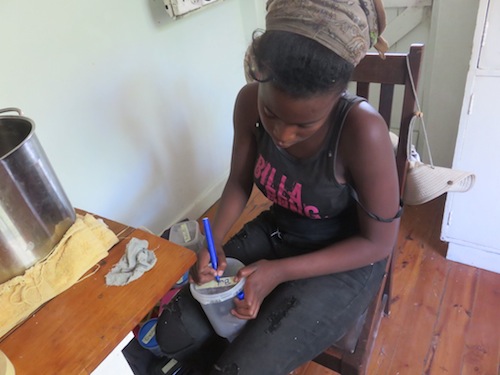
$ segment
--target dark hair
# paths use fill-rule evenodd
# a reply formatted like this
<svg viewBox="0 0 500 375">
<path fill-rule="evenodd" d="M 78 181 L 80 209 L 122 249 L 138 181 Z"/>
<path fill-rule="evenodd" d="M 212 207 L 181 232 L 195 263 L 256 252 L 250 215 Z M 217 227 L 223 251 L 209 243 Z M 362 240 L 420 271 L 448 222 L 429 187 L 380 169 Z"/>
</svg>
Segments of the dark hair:
<svg viewBox="0 0 500 375">
<path fill-rule="evenodd" d="M 354 66 L 326 47 L 312 39 L 286 31 L 267 31 L 260 35 L 254 32 L 253 41 L 251 46 L 257 71 L 250 70 L 250 75 L 259 82 L 273 82 L 277 88 L 295 97 L 306 97 L 316 94 L 337 90 L 341 91 L 345 89 L 353 71 Z"/>
</svg>

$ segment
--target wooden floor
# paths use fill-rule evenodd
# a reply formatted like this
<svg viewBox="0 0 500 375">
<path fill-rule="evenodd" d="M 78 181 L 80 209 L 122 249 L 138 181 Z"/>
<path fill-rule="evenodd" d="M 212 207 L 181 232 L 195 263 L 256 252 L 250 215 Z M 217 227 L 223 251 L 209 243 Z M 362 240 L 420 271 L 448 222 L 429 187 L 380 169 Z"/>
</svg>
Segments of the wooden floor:
<svg viewBox="0 0 500 375">
<path fill-rule="evenodd" d="M 445 199 L 441 197 L 423 205 L 406 207 L 402 220 L 395 259 L 391 312 L 389 316 L 383 318 L 368 368 L 368 375 L 402 375 L 406 374 L 445 375 L 500 375 L 500 275 L 447 260 L 446 253 L 447 244 L 440 241 L 441 222 Z M 233 234 L 246 222 L 268 205 L 260 193 L 254 191 L 244 213 L 228 235 Z M 308 363 L 293 372 L 294 375 L 330 375 L 337 374 L 314 363 Z M 216 210 L 216 204 L 205 215 L 211 217 Z"/>
</svg>

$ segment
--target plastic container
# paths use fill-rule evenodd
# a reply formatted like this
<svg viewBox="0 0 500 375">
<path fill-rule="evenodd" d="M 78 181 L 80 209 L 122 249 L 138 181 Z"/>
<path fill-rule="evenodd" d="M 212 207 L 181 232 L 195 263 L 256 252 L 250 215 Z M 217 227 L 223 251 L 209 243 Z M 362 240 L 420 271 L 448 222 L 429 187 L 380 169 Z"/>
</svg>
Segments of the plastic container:
<svg viewBox="0 0 500 375">
<path fill-rule="evenodd" d="M 229 341 L 233 341 L 247 322 L 247 320 L 240 319 L 231 314 L 231 310 L 235 307 L 233 299 L 243 290 L 245 279 L 241 279 L 237 284 L 226 287 L 207 288 L 202 285 L 190 284 L 190 289 L 193 296 L 201 305 L 206 315 L 215 331 L 219 336 L 227 338 Z M 226 258 L 227 266 L 222 277 L 226 277 L 235 276 L 240 268 L 245 265 L 236 259 L 230 258 Z"/>
<path fill-rule="evenodd" d="M 200 230 L 198 222 L 193 220 L 185 221 L 173 225 L 170 229 L 168 240 L 172 242 L 192 250 L 197 253 L 200 251 L 203 245 L 204 237 L 200 232 Z M 184 286 L 188 281 L 188 276 L 189 272 L 186 272 L 176 283 L 173 288 L 178 288 Z"/>
<path fill-rule="evenodd" d="M 138 340 L 141 346 L 149 350 L 154 354 L 159 357 L 164 355 L 159 346 L 156 340 L 156 335 L 155 337 L 156 332 L 157 318 L 153 318 L 144 323 L 144 325 L 140 328 L 138 336 Z"/>
<path fill-rule="evenodd" d="M 197 253 L 199 252 L 203 245 L 204 237 L 200 232 L 198 221 L 190 220 L 188 221 L 184 221 L 173 225 L 170 229 L 169 233 L 168 240 L 172 242 L 187 248 Z M 187 284 L 189 272 L 186 272 L 176 283 L 173 288 L 179 288 Z"/>
<path fill-rule="evenodd" d="M 175 243 L 187 248 L 191 249 L 197 253 L 203 245 L 203 236 L 201 235 L 199 225 L 197 221 L 192 220 L 186 221 L 175 224 L 171 227 L 168 240 Z"/>
</svg>

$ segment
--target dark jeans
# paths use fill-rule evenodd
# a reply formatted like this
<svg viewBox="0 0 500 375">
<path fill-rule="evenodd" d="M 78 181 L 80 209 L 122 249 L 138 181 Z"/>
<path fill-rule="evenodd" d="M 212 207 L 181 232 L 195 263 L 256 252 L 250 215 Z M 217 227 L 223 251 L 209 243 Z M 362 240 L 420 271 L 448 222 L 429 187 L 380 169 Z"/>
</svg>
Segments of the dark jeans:
<svg viewBox="0 0 500 375">
<path fill-rule="evenodd" d="M 256 319 L 250 320 L 236 339 L 230 343 L 215 334 L 199 303 L 192 298 L 188 288 L 182 290 L 164 311 L 157 324 L 157 339 L 163 352 L 171 357 L 194 364 L 206 374 L 257 375 L 273 375 L 286 374 L 313 358 L 342 337 L 366 309 L 377 291 L 384 274 L 386 260 L 351 271 L 283 283 L 276 288 L 264 301 Z M 227 255 L 248 264 L 260 259 L 275 259 L 302 253 L 319 248 L 332 241 L 321 238 L 308 243 L 307 238 L 293 234 L 280 232 L 276 224 L 276 215 L 267 211 L 247 225 L 223 247 Z"/>
</svg>

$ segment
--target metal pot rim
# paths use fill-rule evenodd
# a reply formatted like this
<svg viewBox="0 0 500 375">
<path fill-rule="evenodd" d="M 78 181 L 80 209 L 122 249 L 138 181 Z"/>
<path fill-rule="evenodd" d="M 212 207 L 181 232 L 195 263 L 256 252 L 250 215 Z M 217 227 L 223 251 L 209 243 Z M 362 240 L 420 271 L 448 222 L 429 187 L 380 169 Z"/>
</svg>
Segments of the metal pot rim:
<svg viewBox="0 0 500 375">
<path fill-rule="evenodd" d="M 27 117 L 19 115 L 18 116 L 6 115 L 0 115 L 0 128 L 3 120 L 7 120 L 23 121 L 29 124 L 31 128 L 29 132 L 19 144 L 3 155 L 0 155 L 0 161 L 7 158 L 22 147 L 28 141 L 35 136 L 35 130 L 36 126 L 33 120 Z"/>
</svg>

